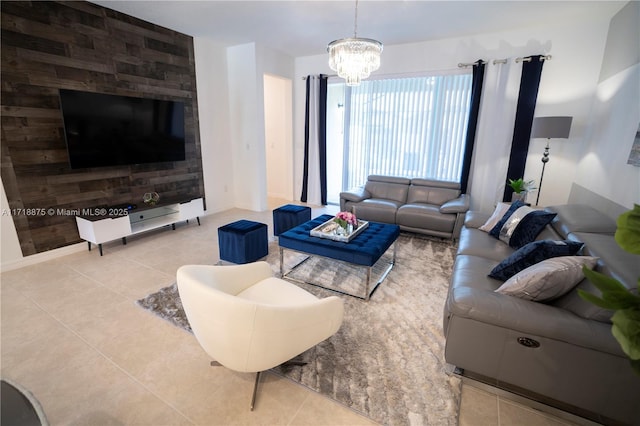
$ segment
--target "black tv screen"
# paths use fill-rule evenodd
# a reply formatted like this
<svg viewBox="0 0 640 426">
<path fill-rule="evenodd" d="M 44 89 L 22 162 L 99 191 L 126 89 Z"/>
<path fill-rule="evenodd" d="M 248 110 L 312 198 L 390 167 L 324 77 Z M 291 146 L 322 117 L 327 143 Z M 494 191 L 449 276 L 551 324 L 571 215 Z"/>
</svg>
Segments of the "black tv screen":
<svg viewBox="0 0 640 426">
<path fill-rule="evenodd" d="M 66 141 L 71 169 L 175 161 L 185 161 L 184 102 L 121 96 L 61 89 L 60 96 Z"/>
</svg>

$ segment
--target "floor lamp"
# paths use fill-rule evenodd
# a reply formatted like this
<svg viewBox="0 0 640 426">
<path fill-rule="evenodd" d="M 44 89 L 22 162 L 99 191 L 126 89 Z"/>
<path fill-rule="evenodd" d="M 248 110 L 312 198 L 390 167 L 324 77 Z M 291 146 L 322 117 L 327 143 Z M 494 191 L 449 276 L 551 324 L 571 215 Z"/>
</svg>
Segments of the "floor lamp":
<svg viewBox="0 0 640 426">
<path fill-rule="evenodd" d="M 536 205 L 538 205 L 546 164 L 549 160 L 549 143 L 551 138 L 559 138 L 568 139 L 572 121 L 572 117 L 562 116 L 555 116 L 551 117 L 535 117 L 533 123 L 531 137 L 534 138 L 547 138 L 547 143 L 541 160 L 543 164 L 541 175 L 538 187 L 538 192 L 536 201 Z"/>
</svg>

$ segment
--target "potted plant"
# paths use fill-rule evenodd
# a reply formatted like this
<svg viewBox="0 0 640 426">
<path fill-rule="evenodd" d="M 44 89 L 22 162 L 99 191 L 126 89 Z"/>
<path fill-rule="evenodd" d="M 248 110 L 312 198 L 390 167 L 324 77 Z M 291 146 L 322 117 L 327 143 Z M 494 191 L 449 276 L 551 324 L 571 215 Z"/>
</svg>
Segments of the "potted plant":
<svg viewBox="0 0 640 426">
<path fill-rule="evenodd" d="M 533 180 L 525 181 L 521 178 L 515 180 L 513 179 L 509 179 L 509 185 L 513 190 L 512 198 L 512 202 L 518 200 L 525 202 L 527 193 L 532 190 L 535 189 Z"/>
<path fill-rule="evenodd" d="M 598 306 L 615 311 L 612 317 L 612 333 L 629 359 L 635 372 L 640 376 L 640 296 L 632 293 L 616 279 L 591 270 L 585 267 L 583 271 L 585 275 L 602 293 L 601 297 L 578 289 L 579 295 L 584 299 Z M 640 205 L 634 203 L 634 209 L 620 215 L 617 221 L 617 229 L 615 235 L 615 239 L 619 246 L 629 253 L 640 255 Z M 640 277 L 638 283 L 640 293 Z"/>
</svg>

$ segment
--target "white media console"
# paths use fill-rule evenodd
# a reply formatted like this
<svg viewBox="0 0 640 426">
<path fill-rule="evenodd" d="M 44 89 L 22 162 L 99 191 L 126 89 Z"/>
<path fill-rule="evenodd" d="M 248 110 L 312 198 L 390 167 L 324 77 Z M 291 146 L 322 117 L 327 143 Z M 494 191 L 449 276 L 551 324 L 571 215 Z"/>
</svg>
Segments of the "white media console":
<svg viewBox="0 0 640 426">
<path fill-rule="evenodd" d="M 204 215 L 204 207 L 202 197 L 188 201 L 154 207 L 146 207 L 127 211 L 127 209 L 101 209 L 107 215 L 83 216 L 75 216 L 80 237 L 87 242 L 90 250 L 92 243 L 98 245 L 101 257 L 103 253 L 102 244 L 113 240 L 122 239 L 123 244 L 126 244 L 126 237 L 170 225 L 174 230 L 176 222 L 187 221 L 195 218 L 200 225 L 199 217 Z M 118 210 L 122 210 L 121 214 Z"/>
</svg>

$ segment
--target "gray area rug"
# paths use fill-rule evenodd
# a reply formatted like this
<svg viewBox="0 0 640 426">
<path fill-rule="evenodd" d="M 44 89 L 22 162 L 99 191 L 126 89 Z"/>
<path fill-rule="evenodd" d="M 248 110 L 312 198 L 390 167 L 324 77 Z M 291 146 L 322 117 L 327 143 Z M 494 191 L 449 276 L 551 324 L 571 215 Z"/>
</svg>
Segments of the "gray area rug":
<svg viewBox="0 0 640 426">
<path fill-rule="evenodd" d="M 442 330 L 442 315 L 456 248 L 449 242 L 403 233 L 397 240 L 397 257 L 395 266 L 373 294 L 369 302 L 345 295 L 339 295 L 345 301 L 345 318 L 341 329 L 333 336 L 302 354 L 308 364 L 304 366 L 275 367 L 273 371 L 337 401 L 382 424 L 389 425 L 457 425 L 461 383 L 458 378 L 449 374 L 444 359 L 444 338 Z M 339 263 L 313 257 L 294 272 L 297 279 L 311 278 L 332 287 L 353 290 L 361 278 L 360 273 Z M 190 331 L 175 284 L 136 302 L 141 306 L 182 328 Z M 275 273 L 279 271 L 279 256 L 277 243 L 270 243 L 267 259 Z M 337 293 L 311 285 L 298 284 L 318 297 L 326 297 Z M 285 265 L 290 266 L 300 261 L 300 255 L 285 251 Z"/>
</svg>

